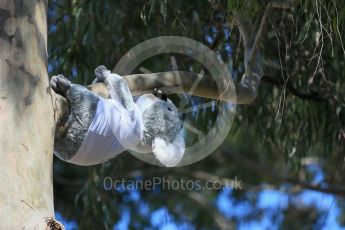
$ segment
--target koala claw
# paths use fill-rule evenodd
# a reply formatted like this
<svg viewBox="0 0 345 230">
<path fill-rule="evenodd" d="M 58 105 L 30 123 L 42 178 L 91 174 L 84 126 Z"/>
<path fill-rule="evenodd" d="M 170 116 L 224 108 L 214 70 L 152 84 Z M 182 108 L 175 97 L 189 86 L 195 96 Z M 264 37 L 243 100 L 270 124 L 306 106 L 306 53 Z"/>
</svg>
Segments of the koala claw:
<svg viewBox="0 0 345 230">
<path fill-rule="evenodd" d="M 65 77 L 61 74 L 52 77 L 50 81 L 50 85 L 55 92 L 58 93 L 63 94 L 70 88 L 71 84 L 71 82 Z"/>
<path fill-rule="evenodd" d="M 111 73 L 112 72 L 105 67 L 106 66 L 100 65 L 102 66 L 98 66 L 95 70 L 95 73 L 96 77 L 98 80 L 99 81 L 104 81 Z"/>
</svg>

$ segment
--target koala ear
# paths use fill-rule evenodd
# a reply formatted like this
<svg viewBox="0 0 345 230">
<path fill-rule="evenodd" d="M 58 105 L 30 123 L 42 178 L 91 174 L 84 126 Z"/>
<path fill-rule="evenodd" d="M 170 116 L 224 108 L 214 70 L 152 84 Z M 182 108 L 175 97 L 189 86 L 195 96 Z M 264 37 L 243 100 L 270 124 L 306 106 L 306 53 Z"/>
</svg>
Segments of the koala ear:
<svg viewBox="0 0 345 230">
<path fill-rule="evenodd" d="M 158 137 L 156 137 L 152 143 L 152 150 L 156 158 L 159 162 L 167 167 L 173 167 L 177 165 L 181 160 L 183 157 L 185 150 L 185 143 L 182 135 L 180 134 L 175 137 L 172 143 L 167 143 L 162 139 Z"/>
</svg>

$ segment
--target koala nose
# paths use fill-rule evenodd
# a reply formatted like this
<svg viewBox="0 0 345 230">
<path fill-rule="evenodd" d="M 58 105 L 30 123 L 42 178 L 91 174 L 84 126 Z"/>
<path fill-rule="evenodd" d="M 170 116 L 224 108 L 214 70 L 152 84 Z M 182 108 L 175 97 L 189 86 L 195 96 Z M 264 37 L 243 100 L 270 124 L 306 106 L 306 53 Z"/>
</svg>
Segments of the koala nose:
<svg viewBox="0 0 345 230">
<path fill-rule="evenodd" d="M 153 91 L 153 95 L 162 100 L 167 101 L 167 94 L 165 93 L 160 89 L 155 88 Z"/>
</svg>

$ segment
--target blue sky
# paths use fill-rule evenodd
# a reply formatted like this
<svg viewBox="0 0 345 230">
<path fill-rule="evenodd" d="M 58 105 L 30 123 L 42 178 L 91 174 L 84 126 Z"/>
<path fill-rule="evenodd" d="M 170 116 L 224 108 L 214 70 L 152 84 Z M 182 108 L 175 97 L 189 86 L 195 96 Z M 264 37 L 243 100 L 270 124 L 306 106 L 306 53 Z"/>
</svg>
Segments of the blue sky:
<svg viewBox="0 0 345 230">
<path fill-rule="evenodd" d="M 239 224 L 239 230 L 246 230 L 269 229 L 278 229 L 279 223 L 271 223 L 271 216 L 272 212 L 277 212 L 277 210 L 282 210 L 288 207 L 290 201 L 297 203 L 301 205 L 313 207 L 328 213 L 323 221 L 325 223 L 323 229 L 333 229 L 331 230 L 345 229 L 339 226 L 337 222 L 337 218 L 340 212 L 336 204 L 335 196 L 314 191 L 306 190 L 296 196 L 292 197 L 281 191 L 270 189 L 265 189 L 258 193 L 257 209 L 258 208 L 266 210 L 260 220 L 245 222 Z M 190 230 L 195 229 L 192 224 L 187 222 L 183 223 L 176 223 L 174 219 L 167 209 L 164 207 L 157 209 L 150 213 L 149 205 L 142 200 L 138 191 L 134 190 L 129 193 L 128 201 L 136 202 L 138 206 L 138 211 L 144 216 L 148 217 L 152 226 L 161 230 L 181 230 L 186 229 Z M 253 206 L 248 201 L 238 202 L 232 197 L 232 192 L 230 189 L 226 189 L 220 192 L 215 202 L 215 205 L 221 214 L 228 218 L 236 218 L 240 219 L 253 211 Z M 121 208 L 122 214 L 118 222 L 113 228 L 117 230 L 127 230 L 129 225 L 131 214 L 129 209 L 124 206 L 117 208 Z M 67 230 L 72 229 L 76 229 L 77 225 L 75 221 L 68 221 L 63 219 L 59 212 L 56 213 L 56 218 L 64 224 Z"/>
</svg>

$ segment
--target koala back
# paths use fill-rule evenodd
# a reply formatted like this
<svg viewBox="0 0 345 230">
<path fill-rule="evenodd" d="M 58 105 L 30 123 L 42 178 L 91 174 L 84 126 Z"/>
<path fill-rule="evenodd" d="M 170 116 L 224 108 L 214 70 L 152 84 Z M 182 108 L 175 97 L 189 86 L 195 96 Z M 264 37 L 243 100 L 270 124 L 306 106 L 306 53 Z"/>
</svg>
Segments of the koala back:
<svg viewBox="0 0 345 230">
<path fill-rule="evenodd" d="M 70 106 L 70 113 L 68 118 L 65 124 L 67 130 L 65 131 L 63 135 L 55 135 L 54 152 L 56 155 L 64 160 L 68 160 L 72 158 L 77 152 L 80 147 L 95 116 L 99 99 L 99 96 L 90 91 L 84 87 L 76 84 L 72 84 L 69 90 L 67 91 L 66 96 Z"/>
</svg>

